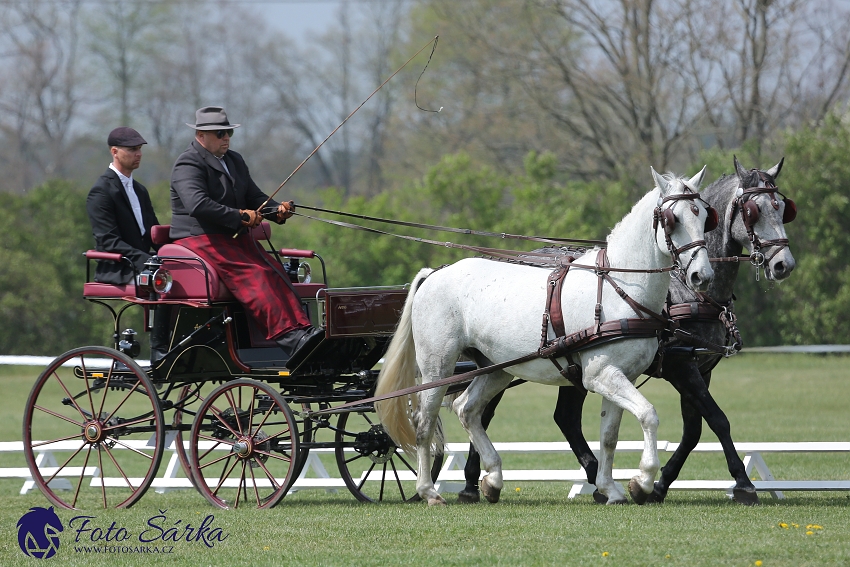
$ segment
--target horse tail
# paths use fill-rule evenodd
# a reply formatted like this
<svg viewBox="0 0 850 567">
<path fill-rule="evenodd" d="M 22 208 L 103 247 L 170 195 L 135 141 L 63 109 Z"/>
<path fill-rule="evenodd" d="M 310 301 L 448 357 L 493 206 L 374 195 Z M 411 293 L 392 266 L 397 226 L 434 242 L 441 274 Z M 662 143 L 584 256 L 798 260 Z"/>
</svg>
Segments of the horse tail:
<svg viewBox="0 0 850 567">
<path fill-rule="evenodd" d="M 419 377 L 412 326 L 412 309 L 414 295 L 421 284 L 434 270 L 429 268 L 423 268 L 416 276 L 413 281 L 394 335 L 384 356 L 384 362 L 378 378 L 375 393 L 376 397 L 416 385 Z M 386 431 L 400 448 L 409 453 L 416 453 L 416 434 L 413 421 L 418 409 L 418 395 L 410 395 L 391 398 L 374 403 L 378 416 Z"/>
</svg>

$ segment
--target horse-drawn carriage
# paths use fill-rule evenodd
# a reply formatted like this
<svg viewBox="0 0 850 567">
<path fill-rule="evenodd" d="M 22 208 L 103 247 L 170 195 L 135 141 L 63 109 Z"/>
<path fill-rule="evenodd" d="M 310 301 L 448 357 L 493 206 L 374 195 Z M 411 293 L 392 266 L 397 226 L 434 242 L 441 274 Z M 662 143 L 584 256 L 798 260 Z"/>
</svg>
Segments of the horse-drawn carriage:
<svg viewBox="0 0 850 567">
<path fill-rule="evenodd" d="M 498 501 L 502 465 L 481 423 L 486 404 L 508 385 L 512 377 L 600 393 L 603 397 L 600 465 L 594 482 L 608 503 L 626 501 L 626 495 L 610 476 L 622 410 L 635 414 L 645 434 L 639 475 L 629 484 L 629 494 L 640 503 L 652 495 L 662 501 L 671 480 L 664 476 L 662 490 L 654 483 L 659 467 L 655 438 L 658 420 L 654 409 L 632 384 L 658 353 L 658 338 L 676 317 L 673 309 L 662 317 L 673 271 L 687 294 L 706 292 L 714 275 L 710 262 L 734 262 L 721 282 L 730 299 L 739 261 L 747 257 L 777 280 L 788 276 L 794 265 L 782 224 L 793 220 L 797 210 L 790 199 L 777 200 L 774 180 L 782 162 L 767 172 L 742 170 L 736 159 L 737 176 L 721 178 L 706 195 L 717 209 L 696 192 L 705 170 L 690 179 L 653 173 L 657 185 L 614 227 L 606 246 L 577 257 L 551 257 L 541 264 L 530 263 L 527 254 L 510 263 L 465 260 L 437 273 L 423 269 L 408 290 L 403 287 L 331 289 L 325 283 L 314 283 L 296 275 L 309 269 L 300 260 L 318 257 L 313 251 L 268 249 L 267 255 L 299 282 L 293 284 L 314 324 L 325 327 L 325 339 L 309 352 L 298 351 L 288 361 L 275 343 L 264 339 L 209 266 L 178 243 L 167 242 L 167 229 L 152 234 L 161 248 L 132 286 L 86 283 L 85 298 L 98 303 L 122 302 L 122 308 L 112 309 L 116 348 L 84 347 L 61 355 L 40 376 L 25 407 L 24 438 L 27 460 L 35 482 L 54 504 L 65 507 L 130 506 L 152 485 L 165 447 L 173 443 L 191 483 L 214 505 L 272 507 L 288 492 L 313 450 L 332 450 L 347 488 L 360 500 L 408 499 L 415 491 L 432 505 L 444 502 L 433 486 L 442 458 L 439 440 L 432 443 L 439 407 L 451 384 L 472 383 L 452 405 L 490 472 L 481 484 L 489 501 Z M 699 373 L 692 346 L 686 348 L 689 368 L 665 375 L 721 436 L 741 500 L 756 501 L 755 492 L 734 450 L 725 417 L 708 394 L 708 378 Z M 121 314 L 134 304 L 144 307 L 148 329 L 155 310 L 167 310 L 172 327 L 169 353 L 149 366 L 141 367 L 133 359 L 140 351 L 133 332 L 119 333 Z M 696 328 L 674 335 L 716 358 L 734 350 L 713 330 L 703 330 L 699 306 L 711 298 L 684 299 Z M 461 354 L 475 361 L 479 368 L 456 376 Z M 121 256 L 90 251 L 88 259 L 121 261 Z M 711 316 L 720 321 L 728 319 L 732 301 Z M 398 447 L 418 452 L 415 468 Z M 582 464 L 596 469 L 595 457 L 586 450 Z M 382 375 L 372 369 L 388 350 Z M 709 257 L 709 247 L 732 256 Z M 739 256 L 742 245 L 751 248 L 751 256 Z M 48 449 L 63 456 L 47 462 Z M 253 233 L 267 238 L 267 226 Z M 583 394 L 573 410 L 579 416 Z M 719 225 L 718 236 L 705 235 Z M 580 429 L 571 436 L 583 442 Z M 163 412 L 174 412 L 167 424 Z M 383 419 L 375 419 L 375 403 Z"/>
<path fill-rule="evenodd" d="M 169 239 L 167 226 L 155 226 L 151 236 L 160 248 L 133 284 L 115 285 L 86 281 L 83 297 L 110 310 L 114 325 L 114 348 L 96 346 L 73 349 L 54 360 L 39 377 L 25 407 L 24 440 L 26 458 L 36 484 L 56 506 L 72 508 L 125 507 L 135 503 L 154 482 L 164 451 L 173 444 L 188 479 L 211 503 L 223 507 L 254 505 L 260 508 L 272 507 L 289 491 L 313 449 L 332 450 L 346 486 L 361 501 L 407 499 L 415 494 L 408 479 L 415 473 L 374 418 L 370 405 L 334 413 L 333 406 L 369 397 L 375 386 L 378 363 L 393 332 L 408 291 L 404 287 L 328 288 L 323 259 L 313 251 L 273 248 L 267 222 L 253 229 L 254 240 L 290 279 L 314 325 L 325 327 L 325 339 L 309 352 L 299 351 L 289 360 L 275 342 L 265 339 L 210 266 L 190 251 Z M 150 330 L 154 317 L 167 317 L 171 328 L 168 353 L 144 367 L 136 361 L 141 349 L 134 330 L 122 330 L 121 317 L 133 305 L 144 308 L 146 330 Z M 123 261 L 121 255 L 88 250 L 87 260 Z M 309 261 L 315 257 L 321 264 L 321 282 L 313 282 Z"/>
</svg>

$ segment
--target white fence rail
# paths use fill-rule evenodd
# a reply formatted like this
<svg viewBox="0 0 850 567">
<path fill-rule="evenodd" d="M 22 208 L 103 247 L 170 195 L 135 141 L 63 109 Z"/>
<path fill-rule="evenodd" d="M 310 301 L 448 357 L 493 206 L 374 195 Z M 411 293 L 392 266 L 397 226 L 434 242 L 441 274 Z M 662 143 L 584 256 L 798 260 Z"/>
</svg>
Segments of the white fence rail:
<svg viewBox="0 0 850 567">
<path fill-rule="evenodd" d="M 850 480 L 776 480 L 770 470 L 767 462 L 770 455 L 785 453 L 850 453 L 850 442 L 780 442 L 748 443 L 736 443 L 737 452 L 744 454 L 744 462 L 748 475 L 757 477 L 754 484 L 758 492 L 769 492 L 774 498 L 784 498 L 783 491 L 850 491 Z M 579 468 L 574 470 L 556 469 L 507 469 L 503 471 L 504 481 L 563 482 L 572 484 L 568 497 L 592 493 L 595 487 L 587 484 L 584 471 Z M 292 491 L 312 489 L 336 490 L 346 486 L 341 478 L 331 476 L 319 457 L 323 454 L 332 453 L 333 449 L 319 449 L 311 451 L 303 471 L 293 486 Z M 463 486 L 463 473 L 468 445 L 463 443 L 449 443 L 446 447 L 446 457 L 436 485 L 439 492 L 459 492 Z M 565 442 L 494 443 L 499 454 L 563 454 L 568 463 L 574 459 L 569 444 Z M 161 475 L 153 481 L 152 487 L 158 492 L 192 487 L 188 478 L 178 476 L 180 465 L 173 443 L 173 435 L 169 435 L 166 456 L 168 460 Z M 56 454 L 79 448 L 78 441 L 66 441 L 38 447 L 35 460 L 45 475 L 53 474 L 57 466 Z M 725 479 L 677 480 L 671 486 L 671 490 L 725 491 L 730 497 L 734 482 L 730 477 Z M 101 478 L 97 467 L 75 468 L 63 471 L 63 477 L 90 477 L 92 486 L 125 484 L 124 478 Z M 0 468 L 0 478 L 18 478 L 24 480 L 20 493 L 24 495 L 36 487 L 27 467 Z M 617 447 L 619 453 L 642 452 L 643 441 L 620 441 Z M 0 453 L 23 453 L 23 442 L 0 442 Z M 722 454 L 720 443 L 699 443 L 693 452 Z M 639 472 L 635 469 L 614 469 L 614 480 L 628 480 Z M 659 454 L 675 452 L 679 443 L 658 441 Z M 71 488 L 67 478 L 58 477 L 52 481 L 55 488 Z M 590 442 L 591 449 L 598 454 L 599 442 Z M 143 442 L 136 442 L 139 449 L 151 447 Z M 407 480 L 412 480 L 412 473 L 405 473 Z"/>
</svg>

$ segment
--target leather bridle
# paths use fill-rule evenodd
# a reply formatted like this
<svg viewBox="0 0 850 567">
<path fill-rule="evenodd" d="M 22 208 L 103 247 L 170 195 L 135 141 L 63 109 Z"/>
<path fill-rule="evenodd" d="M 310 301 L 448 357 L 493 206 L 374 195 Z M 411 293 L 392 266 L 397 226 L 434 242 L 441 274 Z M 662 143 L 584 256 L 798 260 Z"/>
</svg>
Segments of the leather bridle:
<svg viewBox="0 0 850 567">
<path fill-rule="evenodd" d="M 761 240 L 755 232 L 755 227 L 760 217 L 760 210 L 753 197 L 762 194 L 769 195 L 771 205 L 775 210 L 779 210 L 779 203 L 776 196 L 777 192 L 782 197 L 785 207 L 782 220 L 784 224 L 790 223 L 795 219 L 797 211 L 795 203 L 780 192 L 770 177 L 762 171 L 753 170 L 760 182 L 757 186 L 745 189 L 739 187 L 737 195 L 731 206 L 729 225 L 729 231 L 731 235 L 732 226 L 736 213 L 740 210 L 745 228 L 749 239 L 752 245 L 749 259 L 751 263 L 758 268 L 763 267 L 765 263 L 769 263 L 782 249 L 788 246 L 789 240 L 785 238 L 766 240 Z M 762 250 L 771 248 L 776 248 L 767 258 Z"/>
<path fill-rule="evenodd" d="M 693 201 L 700 200 L 705 206 L 707 213 L 704 229 L 704 233 L 716 229 L 719 220 L 717 211 L 695 191 L 686 185 L 686 192 L 680 194 L 672 195 L 660 199 L 653 213 L 653 228 L 657 242 L 659 224 L 663 229 L 667 247 L 671 254 L 674 266 L 679 267 L 681 271 L 687 272 L 690 265 L 697 255 L 699 248 L 707 249 L 707 242 L 702 239 L 693 241 L 679 248 L 674 245 L 671 238 L 676 226 L 676 216 L 672 209 L 678 201 L 686 200 L 690 201 L 690 210 L 695 215 L 699 216 L 699 209 Z M 685 267 L 682 271 L 680 259 L 681 253 L 696 248 Z M 669 201 L 673 203 L 664 209 L 664 204 Z"/>
</svg>

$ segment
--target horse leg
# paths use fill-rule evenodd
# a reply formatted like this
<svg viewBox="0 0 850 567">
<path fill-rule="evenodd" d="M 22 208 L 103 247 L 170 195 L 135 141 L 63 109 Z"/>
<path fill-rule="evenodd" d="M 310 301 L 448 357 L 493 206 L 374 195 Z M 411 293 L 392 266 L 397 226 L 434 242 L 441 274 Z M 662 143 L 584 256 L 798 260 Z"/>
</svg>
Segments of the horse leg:
<svg viewBox="0 0 850 567">
<path fill-rule="evenodd" d="M 416 489 L 419 496 L 431 506 L 436 505 L 445 505 L 446 502 L 435 489 L 431 476 L 431 451 L 434 433 L 439 415 L 440 406 L 447 387 L 443 387 L 422 391 L 419 395 L 419 405 L 416 415 L 416 429 L 417 463 L 418 467 Z"/>
<path fill-rule="evenodd" d="M 485 376 L 477 377 L 453 404 L 453 411 L 457 414 L 473 445 L 478 452 L 484 468 L 489 473 L 481 480 L 481 491 L 489 502 L 493 503 L 498 502 L 503 484 L 501 460 L 485 431 L 482 421 L 483 412 L 489 401 L 505 389 L 510 382 L 511 376 L 503 371 L 497 371 Z"/>
<path fill-rule="evenodd" d="M 731 437 L 731 428 L 728 419 L 709 392 L 710 371 L 704 375 L 700 374 L 696 361 L 689 359 L 679 364 L 668 366 L 662 375 L 680 392 L 683 421 L 683 438 L 679 446 L 662 470 L 660 478 L 653 492 L 652 501 L 663 502 L 671 484 L 679 475 L 686 459 L 700 440 L 703 417 L 722 445 L 730 474 L 736 480 L 736 485 L 733 489 L 733 500 L 742 504 L 751 505 L 758 503 L 758 497 L 754 486 L 746 474 L 746 468 L 738 455 Z"/>
<path fill-rule="evenodd" d="M 619 487 L 612 479 L 613 456 L 619 431 L 619 423 L 623 410 L 630 411 L 638 420 L 644 433 L 644 447 L 639 464 L 640 474 L 632 479 L 629 484 L 630 492 L 634 500 L 640 504 L 644 503 L 647 495 L 653 491 L 655 478 L 660 466 L 657 453 L 657 438 L 658 416 L 652 404 L 640 393 L 619 368 L 609 365 L 604 366 L 601 370 L 593 372 L 595 364 L 591 363 L 585 369 L 584 386 L 590 391 L 596 392 L 603 396 L 602 419 L 600 436 L 601 452 L 597 477 L 597 487 L 608 499 L 609 504 L 620 503 L 624 498 Z"/>
<path fill-rule="evenodd" d="M 481 470 L 480 461 L 480 457 L 474 446 L 470 442 L 468 455 L 466 464 L 464 468 L 465 486 L 463 490 L 458 494 L 458 503 L 476 503 L 480 501 L 479 485 L 478 483 Z M 482 425 L 485 431 L 488 427 L 494 415 L 496 407 L 503 397 L 505 390 L 502 390 L 489 402 L 485 408 L 481 418 Z"/>
<path fill-rule="evenodd" d="M 600 456 L 598 462 L 598 473 L 596 477 L 597 490 L 602 496 L 594 495 L 594 499 L 601 503 L 603 499 L 607 499 L 607 504 L 624 504 L 628 502 L 625 494 L 619 484 L 614 482 L 612 474 L 614 457 L 623 410 L 610 400 L 603 398 L 601 411 L 600 434 Z"/>
<path fill-rule="evenodd" d="M 588 392 L 582 388 L 571 386 L 561 386 L 559 390 L 558 398 L 553 418 L 568 442 L 578 461 L 585 470 L 589 484 L 595 485 L 598 468 L 598 462 L 596 457 L 590 449 L 581 429 L 581 422 L 583 405 Z"/>
</svg>

